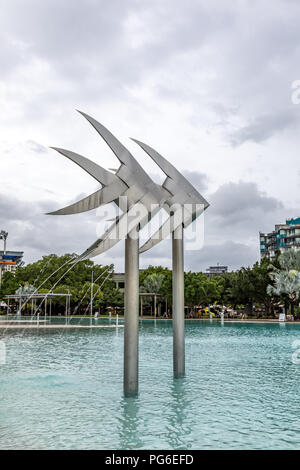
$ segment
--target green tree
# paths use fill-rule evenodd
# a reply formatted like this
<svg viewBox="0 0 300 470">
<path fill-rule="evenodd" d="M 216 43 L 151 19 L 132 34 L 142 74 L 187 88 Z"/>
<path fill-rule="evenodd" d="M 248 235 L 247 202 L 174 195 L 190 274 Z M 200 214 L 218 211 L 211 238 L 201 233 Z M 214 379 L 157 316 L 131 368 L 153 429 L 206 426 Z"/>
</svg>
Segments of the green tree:
<svg viewBox="0 0 300 470">
<path fill-rule="evenodd" d="M 116 295 L 116 302 L 120 302 L 120 294 L 115 289 L 115 284 L 112 279 L 113 269 L 113 265 L 101 266 L 103 265 L 96 265 L 90 260 L 86 260 L 71 264 L 71 263 L 77 256 L 73 254 L 66 254 L 62 256 L 51 254 L 33 263 L 23 266 L 17 268 L 15 275 L 11 273 L 4 273 L 3 280 L 0 291 L 0 298 L 10 294 L 14 294 L 18 288 L 22 289 L 28 284 L 34 287 L 37 292 L 42 293 L 50 292 L 57 293 L 65 293 L 70 292 L 71 296 L 71 307 L 73 311 L 84 294 L 83 289 L 85 285 L 88 289 L 88 283 L 91 283 L 92 271 L 96 290 L 99 288 L 99 295 L 95 300 L 96 304 L 101 304 L 104 308 L 107 302 L 112 303 L 112 296 Z M 65 301 L 64 297 L 57 297 L 53 302 L 54 308 L 62 306 Z"/>
<path fill-rule="evenodd" d="M 149 266 L 148 268 L 140 271 L 140 285 L 143 286 L 146 278 L 154 274 L 164 276 L 159 278 L 161 281 L 159 292 L 162 296 L 162 297 L 166 299 L 169 305 L 171 305 L 172 299 L 172 272 L 170 269 L 159 266 L 153 267 L 155 266 Z"/>
<path fill-rule="evenodd" d="M 273 271 L 270 274 L 273 284 L 268 285 L 267 291 L 270 296 L 274 295 L 283 298 L 284 301 L 288 300 L 291 307 L 291 313 L 294 314 L 295 304 L 299 303 L 300 293 L 300 251 L 291 250 L 281 254 L 278 259 L 279 264 L 279 268 L 274 267 Z"/>
<path fill-rule="evenodd" d="M 162 285 L 164 278 L 164 274 L 160 273 L 154 273 L 150 274 L 145 278 L 143 283 L 140 287 L 140 292 L 151 293 L 155 293 L 159 294 L 161 291 Z"/>
<path fill-rule="evenodd" d="M 223 287 L 221 282 L 219 278 L 210 278 L 205 275 L 206 274 L 200 273 L 189 272 L 185 274 L 185 303 L 191 307 L 199 304 L 204 305 L 208 305 L 220 300 Z"/>
</svg>

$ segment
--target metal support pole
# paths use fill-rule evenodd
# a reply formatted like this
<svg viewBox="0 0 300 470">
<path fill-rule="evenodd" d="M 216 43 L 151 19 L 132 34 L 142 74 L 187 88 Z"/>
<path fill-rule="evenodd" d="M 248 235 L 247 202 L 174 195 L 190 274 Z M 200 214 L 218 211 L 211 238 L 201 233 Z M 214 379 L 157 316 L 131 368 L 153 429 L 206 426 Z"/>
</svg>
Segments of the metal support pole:
<svg viewBox="0 0 300 470">
<path fill-rule="evenodd" d="M 67 288 L 68 292 L 67 301 L 68 306 L 67 313 L 68 319 L 68 323 L 70 323 L 70 310 L 71 312 L 70 305 L 70 290 L 68 289 Z"/>
<path fill-rule="evenodd" d="M 92 269 L 91 282 L 91 292 L 90 309 L 90 315 L 92 319 L 93 311 L 93 287 L 94 279 L 93 281 L 94 277 L 94 272 Z"/>
<path fill-rule="evenodd" d="M 125 396 L 136 396 L 138 393 L 138 335 L 139 313 L 139 241 L 138 236 L 136 239 L 132 238 L 129 233 L 125 241 L 125 298 L 124 327 L 124 392 Z"/>
<path fill-rule="evenodd" d="M 21 299 L 21 295 L 20 293 L 19 302 L 19 307 L 18 311 L 17 316 L 21 316 L 21 311 L 22 305 L 21 301 L 22 303 Z"/>
<path fill-rule="evenodd" d="M 172 234 L 172 247 L 173 269 L 173 280 L 172 284 L 173 302 L 173 363 L 174 377 L 179 378 L 185 376 L 185 350 L 184 327 L 184 271 L 183 226 L 181 225 L 174 230 Z"/>
</svg>

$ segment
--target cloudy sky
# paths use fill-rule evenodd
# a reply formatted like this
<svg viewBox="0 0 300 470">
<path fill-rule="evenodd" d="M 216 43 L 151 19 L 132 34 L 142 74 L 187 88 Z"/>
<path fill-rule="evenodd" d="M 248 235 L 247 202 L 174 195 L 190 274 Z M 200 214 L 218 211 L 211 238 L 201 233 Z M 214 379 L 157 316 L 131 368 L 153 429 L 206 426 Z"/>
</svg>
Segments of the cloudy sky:
<svg viewBox="0 0 300 470">
<path fill-rule="evenodd" d="M 100 214 L 95 211 L 82 215 L 57 217 L 44 215 L 96 190 L 97 182 L 75 165 L 48 147 L 53 146 L 63 147 L 85 155 L 108 169 L 118 166 L 116 158 L 76 109 L 85 111 L 107 126 L 132 152 L 157 181 L 161 180 L 161 173 L 128 137 L 134 137 L 150 144 L 167 158 L 195 184 L 211 204 L 204 218 L 205 236 L 203 249 L 186 252 L 186 269 L 201 270 L 217 263 L 229 265 L 230 270 L 253 263 L 259 258 L 258 231 L 269 231 L 287 217 L 299 216 L 299 191 L 300 107 L 292 97 L 294 82 L 300 79 L 300 3 L 296 0 L 246 0 L 225 2 L 221 0 L 151 0 L 63 0 L 0 0 L 0 101 L 1 105 L 0 122 L 0 229 L 9 230 L 8 249 L 24 250 L 26 263 L 49 253 L 82 252 L 97 238 Z M 170 241 L 141 256 L 141 267 L 151 264 L 170 265 Z M 123 270 L 123 242 L 94 260 L 99 263 L 114 262 L 117 270 Z"/>
</svg>

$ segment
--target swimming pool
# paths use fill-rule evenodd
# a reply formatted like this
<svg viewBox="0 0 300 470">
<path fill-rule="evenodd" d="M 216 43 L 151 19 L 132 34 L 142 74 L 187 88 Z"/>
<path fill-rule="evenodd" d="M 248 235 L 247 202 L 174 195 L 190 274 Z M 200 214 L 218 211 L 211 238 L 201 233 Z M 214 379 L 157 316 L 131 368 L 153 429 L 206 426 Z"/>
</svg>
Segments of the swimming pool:
<svg viewBox="0 0 300 470">
<path fill-rule="evenodd" d="M 0 449 L 260 449 L 294 449 L 300 447 L 300 402 L 299 398 L 300 366 L 292 357 L 294 340 L 300 340 L 300 324 L 254 323 L 195 321 L 186 321 L 186 378 L 174 381 L 172 374 L 172 321 L 155 321 L 140 321 L 140 391 L 137 399 L 123 397 L 123 329 L 26 329 L 0 330 L 0 340 L 4 341 L 6 349 L 6 364 L 0 365 Z"/>
</svg>

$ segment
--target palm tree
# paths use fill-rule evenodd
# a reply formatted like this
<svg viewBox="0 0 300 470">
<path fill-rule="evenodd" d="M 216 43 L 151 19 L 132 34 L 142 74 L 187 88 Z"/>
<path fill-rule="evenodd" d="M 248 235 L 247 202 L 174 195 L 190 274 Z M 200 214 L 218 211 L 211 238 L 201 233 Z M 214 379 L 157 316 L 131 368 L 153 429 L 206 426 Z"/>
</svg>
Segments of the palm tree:
<svg viewBox="0 0 300 470">
<path fill-rule="evenodd" d="M 273 280 L 274 284 L 267 287 L 267 294 L 272 295 L 280 296 L 282 295 L 287 297 L 291 304 L 291 313 L 294 314 L 294 307 L 296 303 L 300 298 L 300 251 L 290 250 L 280 255 L 278 259 L 279 263 L 281 269 L 274 268 L 274 269 L 270 274 L 271 279 Z"/>
<path fill-rule="evenodd" d="M 162 274 L 153 273 L 149 275 L 148 275 L 144 281 L 142 286 L 140 288 L 140 292 L 151 293 L 156 293 L 156 294 L 160 293 L 161 286 L 164 279 L 164 275 Z"/>
<path fill-rule="evenodd" d="M 140 292 L 143 293 L 150 293 L 154 294 L 154 315 L 156 316 L 156 296 L 155 294 L 160 294 L 161 287 L 165 276 L 163 274 L 153 273 L 147 276 L 144 281 L 142 286 L 140 286 Z"/>
<path fill-rule="evenodd" d="M 16 290 L 15 294 L 18 295 L 31 294 L 35 292 L 36 288 L 32 285 L 27 282 L 22 286 L 22 285 Z"/>
</svg>

